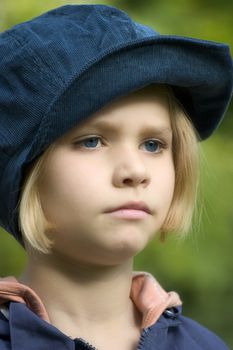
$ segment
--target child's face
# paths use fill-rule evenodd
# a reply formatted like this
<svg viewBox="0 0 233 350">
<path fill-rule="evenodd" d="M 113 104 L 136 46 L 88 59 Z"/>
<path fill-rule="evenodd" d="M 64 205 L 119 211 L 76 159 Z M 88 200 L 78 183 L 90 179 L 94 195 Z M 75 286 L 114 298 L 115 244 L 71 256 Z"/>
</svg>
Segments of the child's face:
<svg viewBox="0 0 233 350">
<path fill-rule="evenodd" d="M 130 95 L 109 105 L 97 113 L 91 118 L 70 131 L 57 141 L 54 149 L 45 163 L 45 169 L 40 179 L 39 186 L 42 205 L 46 218 L 57 225 L 57 230 L 50 233 L 55 240 L 53 252 L 79 261 L 97 264 L 116 264 L 134 256 L 143 249 L 162 225 L 168 212 L 173 196 L 175 177 L 172 154 L 172 133 L 168 109 L 165 98 L 148 89 L 147 94 L 139 92 Z M 130 201 L 143 201 L 151 210 L 150 214 L 145 214 L 143 218 L 118 217 L 106 212 L 109 208 L 116 208 Z"/>
</svg>

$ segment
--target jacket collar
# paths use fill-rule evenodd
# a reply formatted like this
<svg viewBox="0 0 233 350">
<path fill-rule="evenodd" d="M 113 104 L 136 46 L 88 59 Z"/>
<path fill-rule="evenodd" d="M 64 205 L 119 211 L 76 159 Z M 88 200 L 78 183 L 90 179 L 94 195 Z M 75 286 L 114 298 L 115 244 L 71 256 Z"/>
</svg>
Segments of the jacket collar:
<svg viewBox="0 0 233 350">
<path fill-rule="evenodd" d="M 65 350 L 74 350 L 75 348 L 73 340 L 60 331 L 55 327 L 43 320 L 31 311 L 25 304 L 12 302 L 11 304 L 10 302 L 9 313 L 10 335 L 11 339 L 11 350 L 17 350 L 21 349 L 26 350 L 43 350 L 48 349 Z"/>
<path fill-rule="evenodd" d="M 130 296 L 134 303 L 138 309 L 142 314 L 142 322 L 141 327 L 142 329 L 147 328 L 151 326 L 158 320 L 161 315 L 167 308 L 171 308 L 181 306 L 182 304 L 178 294 L 172 291 L 167 293 L 161 286 L 158 282 L 151 274 L 144 272 L 134 272 L 133 274 L 131 291 Z"/>
<path fill-rule="evenodd" d="M 74 341 L 56 328 L 50 324 L 48 315 L 42 302 L 37 294 L 33 290 L 26 286 L 17 282 L 16 278 L 11 278 L 0 279 L 0 306 L 7 302 L 11 301 L 9 308 L 9 329 L 11 340 L 11 349 L 14 350 L 22 349 L 27 350 L 44 350 L 46 344 L 46 348 L 50 348 L 56 347 L 56 350 L 74 350 Z M 132 278 L 132 286 L 130 296 L 138 309 L 142 314 L 142 322 L 141 327 L 144 332 L 148 327 L 166 329 L 170 326 L 174 326 L 178 323 L 171 318 L 160 317 L 167 308 L 176 307 L 182 306 L 179 296 L 174 292 L 166 293 L 152 275 L 144 272 L 134 272 Z"/>
</svg>

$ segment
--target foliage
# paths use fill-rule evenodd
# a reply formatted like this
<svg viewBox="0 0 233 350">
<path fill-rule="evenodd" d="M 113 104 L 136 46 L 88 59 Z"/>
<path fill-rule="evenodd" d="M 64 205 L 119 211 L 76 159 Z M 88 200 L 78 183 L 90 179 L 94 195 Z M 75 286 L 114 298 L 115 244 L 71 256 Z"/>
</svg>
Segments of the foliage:
<svg viewBox="0 0 233 350">
<path fill-rule="evenodd" d="M 210 140 L 203 142 L 203 167 L 202 197 L 198 206 L 203 208 L 201 225 L 196 225 L 186 240 L 179 240 L 174 236 L 169 238 L 165 243 L 161 243 L 156 239 L 140 254 L 136 257 L 135 269 L 151 271 L 167 290 L 177 290 L 181 295 L 184 302 L 184 310 L 186 314 L 202 323 L 223 337 L 229 346 L 233 347 L 232 323 L 233 299 L 233 281 L 232 277 L 233 265 L 232 253 L 233 239 L 232 232 L 233 220 L 232 197 L 232 185 L 233 171 L 232 154 L 233 144 L 232 137 L 233 117 L 233 106 L 231 106 L 224 122 L 214 136 Z M 152 26 L 162 33 L 171 33 L 179 35 L 185 35 L 229 43 L 233 48 L 232 24 L 233 2 L 229 0 L 208 0 L 204 2 L 200 0 L 169 0 L 165 1 L 159 0 L 114 0 L 110 1 L 101 1 L 101 3 L 116 6 L 128 12 L 135 20 Z M 15 0 L 0 0 L 0 30 L 4 30 L 15 24 L 29 19 L 55 7 L 70 3 L 98 3 L 95 1 L 75 1 L 49 0 L 45 2 L 33 0 L 21 0 L 20 4 Z M 21 247 L 5 232 L 0 232 L 0 275 L 18 275 L 26 262 L 26 257 Z"/>
</svg>

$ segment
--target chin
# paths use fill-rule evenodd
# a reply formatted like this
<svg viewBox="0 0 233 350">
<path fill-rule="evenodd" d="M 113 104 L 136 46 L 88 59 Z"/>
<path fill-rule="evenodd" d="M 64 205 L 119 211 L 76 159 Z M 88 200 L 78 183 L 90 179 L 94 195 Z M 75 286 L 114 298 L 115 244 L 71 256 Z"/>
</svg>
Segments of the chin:
<svg viewBox="0 0 233 350">
<path fill-rule="evenodd" d="M 125 240 L 120 242 L 114 246 L 114 252 L 117 257 L 117 254 L 120 258 L 127 259 L 132 258 L 142 251 L 144 250 L 148 243 L 149 242 L 144 239 L 136 239 L 136 238 L 133 240 Z"/>
</svg>

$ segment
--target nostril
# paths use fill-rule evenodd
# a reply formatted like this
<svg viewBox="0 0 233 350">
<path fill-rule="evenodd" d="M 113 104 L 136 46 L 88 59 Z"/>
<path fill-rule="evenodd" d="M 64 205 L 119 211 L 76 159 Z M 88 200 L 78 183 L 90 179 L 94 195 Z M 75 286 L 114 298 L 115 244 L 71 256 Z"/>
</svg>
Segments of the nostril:
<svg viewBox="0 0 233 350">
<path fill-rule="evenodd" d="M 125 178 L 123 182 L 125 182 L 123 183 L 129 184 L 133 182 L 132 179 L 128 178 L 126 180 Z"/>
<path fill-rule="evenodd" d="M 129 185 L 134 186 L 138 184 L 145 184 L 147 181 L 147 179 L 143 178 L 145 179 L 141 179 L 140 177 L 136 178 L 127 178 L 123 180 L 123 182 L 125 185 Z"/>
</svg>

